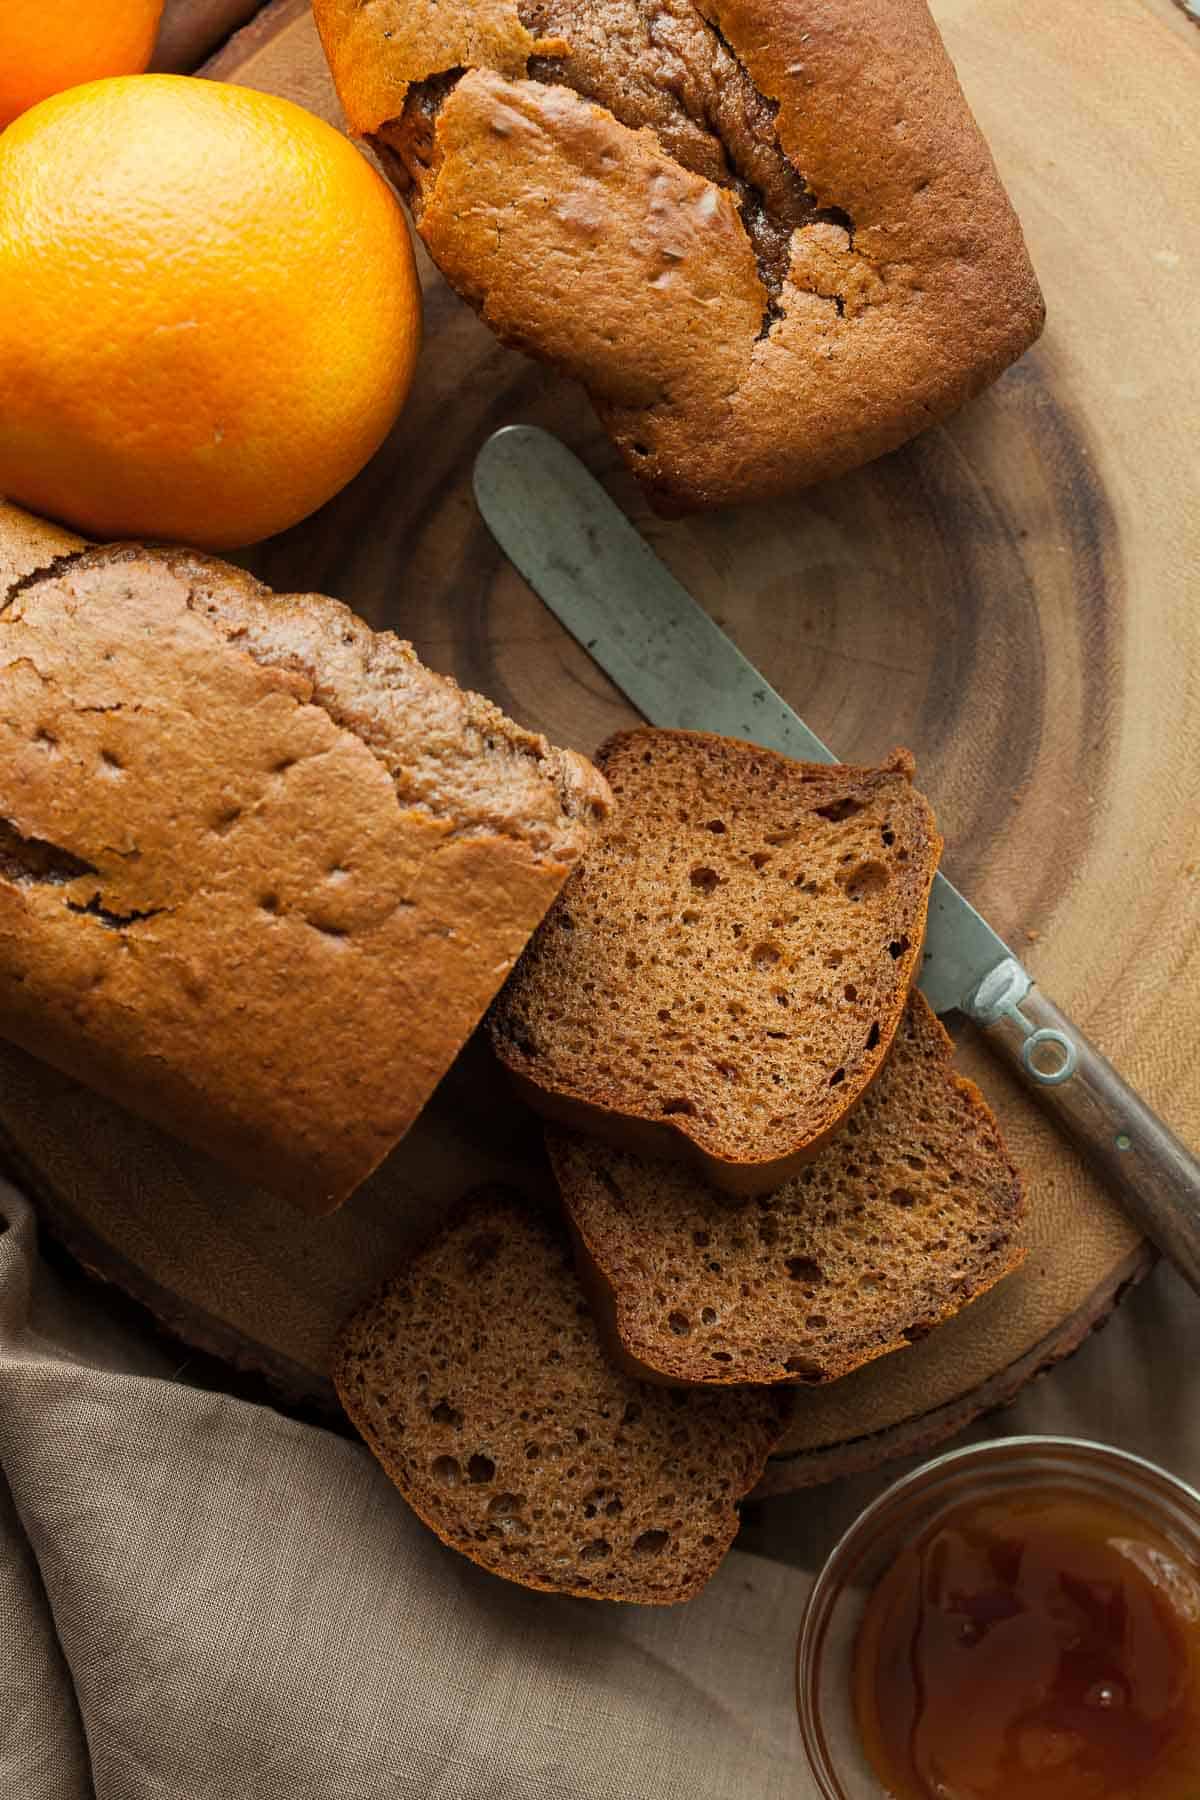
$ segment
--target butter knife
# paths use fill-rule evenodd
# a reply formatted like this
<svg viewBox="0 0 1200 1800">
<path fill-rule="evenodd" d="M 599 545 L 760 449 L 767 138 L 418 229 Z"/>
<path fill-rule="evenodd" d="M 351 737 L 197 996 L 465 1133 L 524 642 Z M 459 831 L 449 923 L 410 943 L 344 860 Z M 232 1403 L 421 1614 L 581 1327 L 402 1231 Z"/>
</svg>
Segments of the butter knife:
<svg viewBox="0 0 1200 1800">
<path fill-rule="evenodd" d="M 557 438 L 539 428 L 517 425 L 492 434 L 477 457 L 474 473 L 475 500 L 494 537 L 536 593 L 645 718 L 658 727 L 703 730 L 744 739 L 805 761 L 835 761 L 834 756 L 682 587 L 585 467 Z M 1039 989 L 1016 956 L 950 882 L 938 873 L 931 896 L 920 987 L 938 1014 L 956 1009 L 967 1016 L 1076 1143 L 1139 1227 L 1200 1292 L 1200 1162 L 1123 1080 L 1100 1052 Z"/>
</svg>

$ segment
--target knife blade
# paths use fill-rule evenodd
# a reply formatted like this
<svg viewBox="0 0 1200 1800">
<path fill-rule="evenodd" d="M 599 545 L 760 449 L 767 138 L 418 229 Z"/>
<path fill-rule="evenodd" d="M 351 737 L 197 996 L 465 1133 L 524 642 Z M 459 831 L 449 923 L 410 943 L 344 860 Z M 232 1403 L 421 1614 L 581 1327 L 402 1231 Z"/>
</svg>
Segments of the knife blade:
<svg viewBox="0 0 1200 1800">
<path fill-rule="evenodd" d="M 516 424 L 492 434 L 478 454 L 474 469 L 475 501 L 494 538 L 545 604 L 649 722 L 663 728 L 704 730 L 740 738 L 803 760 L 834 761 L 832 754 L 664 565 L 584 465 L 552 433 Z M 931 894 L 920 986 L 936 1012 L 959 1010 L 974 1021 L 1030 1088 L 1037 1090 L 1145 1231 L 1200 1291 L 1200 1164 L 1082 1034 L 1037 988 L 1018 958 L 959 891 L 939 871 Z"/>
<path fill-rule="evenodd" d="M 649 722 L 663 728 L 704 730 L 751 741 L 800 760 L 832 762 L 835 755 L 806 725 L 680 584 L 585 467 L 557 438 L 535 427 L 511 426 L 498 431 L 483 447 L 475 464 L 475 494 L 480 511 L 497 541 L 553 613 Z M 972 996 L 986 978 L 1007 961 L 1016 965 L 1008 986 L 1025 993 L 1032 982 L 1002 940 L 946 878 L 938 873 L 931 898 L 920 984 L 935 1011 L 970 1010 Z"/>
</svg>

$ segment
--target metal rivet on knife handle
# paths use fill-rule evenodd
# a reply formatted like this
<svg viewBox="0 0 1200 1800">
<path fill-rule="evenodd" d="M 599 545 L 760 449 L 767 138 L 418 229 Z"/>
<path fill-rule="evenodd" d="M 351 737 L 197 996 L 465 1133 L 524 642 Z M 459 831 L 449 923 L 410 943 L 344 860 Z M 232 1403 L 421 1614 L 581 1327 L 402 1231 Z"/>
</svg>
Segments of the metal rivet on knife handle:
<svg viewBox="0 0 1200 1800">
<path fill-rule="evenodd" d="M 1200 1291 L 1200 1162 L 1139 1097 L 1104 1057 L 1035 985 L 1030 985 L 1019 1001 L 981 1019 L 973 1013 L 988 1042 L 1010 1064 L 1072 1138 L 1145 1234 L 1172 1260 L 1196 1290 Z M 1038 1041 L 1067 1047 L 1069 1054 L 1061 1069 L 1049 1075 L 1030 1067 L 1029 1047 Z"/>
</svg>

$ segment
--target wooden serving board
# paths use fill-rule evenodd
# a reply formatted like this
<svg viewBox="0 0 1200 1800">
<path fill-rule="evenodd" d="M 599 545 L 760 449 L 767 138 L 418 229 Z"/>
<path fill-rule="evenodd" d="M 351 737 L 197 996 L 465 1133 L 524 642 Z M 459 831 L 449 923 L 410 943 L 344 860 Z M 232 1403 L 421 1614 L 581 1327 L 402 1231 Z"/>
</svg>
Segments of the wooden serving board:
<svg viewBox="0 0 1200 1800">
<path fill-rule="evenodd" d="M 248 22 L 261 8 L 261 0 L 165 0 L 151 66 L 153 72 L 185 73 L 192 71 L 236 30 Z"/>
<path fill-rule="evenodd" d="M 1200 36 L 1169 0 L 937 0 L 934 9 L 1022 218 L 1049 301 L 1049 328 L 1037 349 L 954 421 L 862 472 L 786 503 L 669 524 L 652 517 L 599 433 L 580 392 L 498 344 L 425 265 L 427 343 L 414 395 L 392 438 L 362 476 L 311 521 L 244 558 L 276 588 L 323 588 L 414 640 L 421 654 L 559 741 L 589 750 L 632 714 L 506 563 L 478 519 L 469 492 L 472 456 L 491 429 L 516 419 L 549 425 L 581 452 L 670 565 L 816 729 L 850 759 L 911 745 L 947 838 L 946 866 L 1026 958 L 1034 972 L 1186 1139 L 1200 1138 L 1200 955 L 1200 630 L 1196 434 L 1200 411 L 1196 253 L 1200 238 Z M 183 1339 L 270 1376 L 286 1399 L 330 1406 L 325 1354 L 335 1324 L 451 1199 L 480 1178 L 544 1182 L 536 1126 L 507 1095 L 481 1043 L 474 1043 L 400 1151 L 340 1215 L 315 1223 L 236 1183 L 195 1155 L 12 1050 L 0 1051 L 0 1133 L 54 1228 L 88 1264 L 149 1304 Z M 968 1037 L 961 1061 L 992 1097 L 1030 1181 L 1032 1251 L 1025 1269 L 922 1344 L 802 1399 L 795 1430 L 767 1485 L 795 1486 L 934 1442 L 1074 1346 L 1148 1264 L 1147 1251 L 1034 1108 Z M 304 0 L 278 0 L 209 65 L 209 73 L 291 96 L 340 119 Z"/>
</svg>

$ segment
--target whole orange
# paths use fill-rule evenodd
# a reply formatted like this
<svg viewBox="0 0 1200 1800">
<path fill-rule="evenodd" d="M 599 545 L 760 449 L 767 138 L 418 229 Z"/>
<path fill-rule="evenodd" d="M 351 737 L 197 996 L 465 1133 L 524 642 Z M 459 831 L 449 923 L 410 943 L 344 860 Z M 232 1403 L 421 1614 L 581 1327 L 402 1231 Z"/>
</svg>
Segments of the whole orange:
<svg viewBox="0 0 1200 1800">
<path fill-rule="evenodd" d="M 107 76 L 138 72 L 146 68 L 154 47 L 163 0 L 2 0 L 0 7 L 0 129 L 39 100 L 72 86 Z"/>
<path fill-rule="evenodd" d="M 0 493 L 94 536 L 164 536 L 216 548 L 251 542 L 296 522 L 325 501 L 358 471 L 391 428 L 407 394 L 420 341 L 420 299 L 410 241 L 400 208 L 382 178 L 336 130 L 291 102 L 246 89 L 189 77 L 145 75 L 88 83 L 40 103 L 0 135 Z"/>
</svg>

